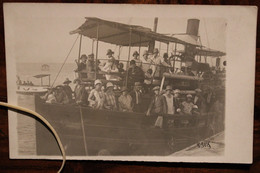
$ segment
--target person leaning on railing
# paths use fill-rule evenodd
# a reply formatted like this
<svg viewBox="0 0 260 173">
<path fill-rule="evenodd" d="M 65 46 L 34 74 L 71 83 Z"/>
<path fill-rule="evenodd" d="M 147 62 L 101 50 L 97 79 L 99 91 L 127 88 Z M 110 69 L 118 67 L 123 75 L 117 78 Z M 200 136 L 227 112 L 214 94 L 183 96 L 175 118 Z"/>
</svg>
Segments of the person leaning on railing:
<svg viewBox="0 0 260 173">
<path fill-rule="evenodd" d="M 135 82 L 139 82 L 143 83 L 144 81 L 144 73 L 142 69 L 140 67 L 136 66 L 136 62 L 133 60 L 131 60 L 130 63 L 130 68 L 128 70 L 128 84 L 129 86 L 133 86 Z"/>
</svg>

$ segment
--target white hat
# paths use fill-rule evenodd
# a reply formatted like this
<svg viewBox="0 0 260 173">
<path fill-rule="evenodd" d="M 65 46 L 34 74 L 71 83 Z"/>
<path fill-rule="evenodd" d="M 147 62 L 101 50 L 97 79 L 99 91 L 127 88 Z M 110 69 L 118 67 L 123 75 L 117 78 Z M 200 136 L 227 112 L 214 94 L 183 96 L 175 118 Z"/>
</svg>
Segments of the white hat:
<svg viewBox="0 0 260 173">
<path fill-rule="evenodd" d="M 193 95 L 189 94 L 185 97 L 190 98 L 192 98 L 192 96 Z"/>
<path fill-rule="evenodd" d="M 180 93 L 180 90 L 179 89 L 175 89 L 174 92 L 174 94 Z"/>
<path fill-rule="evenodd" d="M 106 85 L 107 88 L 115 86 L 110 82 L 109 81 Z"/>
<path fill-rule="evenodd" d="M 96 86 L 98 84 L 102 84 L 101 80 L 97 79 L 96 81 L 95 79 L 94 85 Z"/>
<path fill-rule="evenodd" d="M 194 90 L 196 91 L 194 92 L 202 92 L 202 90 L 198 88 Z"/>
</svg>

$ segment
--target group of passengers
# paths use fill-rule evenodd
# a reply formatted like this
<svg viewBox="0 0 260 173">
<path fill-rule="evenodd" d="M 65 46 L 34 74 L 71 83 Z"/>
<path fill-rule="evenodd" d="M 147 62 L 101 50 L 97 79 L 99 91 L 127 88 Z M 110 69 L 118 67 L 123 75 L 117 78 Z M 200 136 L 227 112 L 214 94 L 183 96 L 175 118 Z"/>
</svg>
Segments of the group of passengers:
<svg viewBox="0 0 260 173">
<path fill-rule="evenodd" d="M 174 72 L 171 62 L 172 56 L 170 58 L 167 53 L 164 53 L 163 57 L 160 56 L 158 48 L 155 48 L 151 54 L 146 49 L 143 53 L 142 56 L 135 50 L 130 60 L 128 69 L 126 69 L 128 74 L 129 82 L 133 84 L 133 83 L 138 81 L 140 82 L 144 82 L 145 78 L 148 83 L 152 80 L 152 78 L 161 76 L 162 73 L 167 72 Z M 94 55 L 93 53 L 87 56 L 85 54 L 81 55 L 80 59 L 75 61 L 78 67 L 75 71 L 79 73 L 79 77 L 93 79 L 93 75 L 90 73 L 94 73 L 96 69 L 100 72 L 104 72 L 105 74 L 106 80 L 117 81 L 125 79 L 125 73 L 124 64 L 119 62 L 114 56 L 114 52 L 110 49 L 108 49 L 106 55 L 108 60 L 104 63 L 100 63 L 98 60 L 97 66 L 94 59 Z M 183 73 L 194 76 L 190 68 L 186 70 L 182 69 L 181 68 L 179 73 L 183 75 Z M 140 76 L 138 80 L 131 80 L 137 76 Z M 185 68 L 187 67 L 182 67 Z"/>
<path fill-rule="evenodd" d="M 67 78 L 63 83 L 63 85 L 59 85 L 54 88 L 49 89 L 49 91 L 43 97 L 47 103 L 72 104 L 82 105 L 91 107 L 95 109 L 101 109 L 116 110 L 126 112 L 133 112 L 146 113 L 147 116 L 152 115 L 162 116 L 167 114 L 170 115 L 178 114 L 181 115 L 188 115 L 199 114 L 202 112 L 206 111 L 206 101 L 204 97 L 201 93 L 202 92 L 199 88 L 195 90 L 196 94 L 194 97 L 190 94 L 186 94 L 186 98 L 184 101 L 180 96 L 180 90 L 177 89 L 173 90 L 171 85 L 166 86 L 166 88 L 161 92 L 159 86 L 155 86 L 152 90 L 154 94 L 148 107 L 148 110 L 145 109 L 145 105 L 143 103 L 144 94 L 143 93 L 143 83 L 139 82 L 140 81 L 135 82 L 132 90 L 126 87 L 121 88 L 119 97 L 115 94 L 114 89 L 114 84 L 108 81 L 104 87 L 100 79 L 95 80 L 93 89 L 86 89 L 86 85 L 78 78 L 74 80 L 75 86 L 74 92 L 69 85 L 72 82 Z"/>
</svg>

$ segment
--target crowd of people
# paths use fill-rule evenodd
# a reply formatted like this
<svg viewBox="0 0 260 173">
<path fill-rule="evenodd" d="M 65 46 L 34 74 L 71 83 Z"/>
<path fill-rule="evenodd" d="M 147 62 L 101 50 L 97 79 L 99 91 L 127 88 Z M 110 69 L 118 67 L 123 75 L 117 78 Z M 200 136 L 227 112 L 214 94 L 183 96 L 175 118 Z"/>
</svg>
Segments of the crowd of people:
<svg viewBox="0 0 260 173">
<path fill-rule="evenodd" d="M 124 67 L 125 63 L 121 62 L 114 57 L 114 52 L 110 49 L 107 50 L 106 57 L 107 61 L 102 63 L 98 60 L 96 65 L 93 53 L 87 56 L 84 53 L 79 60 L 75 60 L 77 67 L 75 71 L 79 74 L 79 78 L 94 79 L 94 75 L 96 68 L 98 73 L 104 74 L 106 80 L 115 81 L 124 81 L 126 76 L 128 78 L 127 85 L 132 85 L 136 82 L 140 82 L 151 83 L 154 77 L 160 77 L 165 72 L 194 76 L 194 73 L 192 72 L 190 67 L 184 67 L 184 66 L 176 71 L 172 65 L 173 56 L 169 57 L 167 53 L 163 53 L 163 57 L 161 57 L 157 48 L 155 48 L 151 54 L 146 49 L 143 53 L 142 56 L 135 50 L 129 63 L 130 64 L 126 63 L 127 67 Z"/>
<path fill-rule="evenodd" d="M 160 119 L 165 115 L 200 115 L 210 110 L 208 108 L 210 103 L 209 95 L 202 94 L 202 90 L 198 88 L 195 91 L 196 95 L 187 94 L 181 97 L 181 91 L 177 89 L 173 90 L 172 85 L 167 85 L 161 92 L 159 85 L 152 88 L 153 95 L 150 99 L 150 103 L 151 104 L 144 106 L 144 100 L 143 83 L 139 82 L 135 82 L 132 90 L 126 87 L 122 87 L 119 94 L 114 91 L 114 84 L 111 82 L 107 82 L 104 86 L 100 79 L 95 80 L 94 85 L 92 89 L 86 87 L 86 85 L 78 78 L 74 80 L 75 86 L 73 91 L 70 86 L 71 81 L 67 78 L 63 83 L 63 85 L 59 85 L 54 88 L 49 89 L 49 90 L 43 97 L 46 103 L 69 104 L 75 104 L 83 106 L 88 106 L 94 109 L 104 109 L 116 111 L 144 113 L 148 116 L 153 115 L 159 116 L 154 126 L 162 127 L 162 122 Z M 180 122 L 184 124 L 190 123 L 187 121 Z M 146 106 L 148 107 L 146 110 Z"/>
<path fill-rule="evenodd" d="M 83 106 L 89 106 L 95 109 L 104 109 L 116 111 L 144 113 L 148 116 L 153 115 L 158 116 L 154 126 L 162 128 L 163 116 L 166 115 L 202 115 L 210 111 L 213 96 L 211 92 L 203 92 L 198 87 L 195 91 L 196 95 L 187 94 L 183 97 L 178 89 L 173 90 L 172 86 L 168 85 L 161 91 L 159 86 L 152 85 L 152 80 L 158 71 L 162 70 L 166 70 L 171 67 L 169 60 L 168 54 L 164 54 L 164 56 L 160 58 L 158 49 L 154 49 L 153 54 L 149 54 L 148 51 L 144 51 L 143 56 L 139 59 L 139 52 L 135 51 L 129 65 L 128 69 L 124 70 L 124 64 L 115 59 L 113 55 L 114 53 L 110 48 L 106 54 L 108 60 L 102 65 L 94 60 L 94 54 L 87 55 L 82 55 L 79 61 L 77 59 L 76 61 L 78 68 L 74 71 L 79 72 L 79 78 L 74 80 L 75 88 L 73 91 L 70 86 L 71 81 L 67 78 L 62 84 L 50 89 L 43 98 L 47 103 L 70 104 L 75 104 Z M 96 68 L 101 71 L 103 71 L 107 82 L 104 83 L 99 79 L 94 80 L 94 85 L 88 88 L 82 78 L 95 78 L 94 73 Z M 125 78 L 127 75 L 127 83 L 124 83 L 119 93 L 114 91 L 115 86 L 114 82 Z M 194 75 L 190 68 L 180 69 L 180 74 Z M 144 103 L 144 95 L 150 92 L 154 93 L 150 99 L 150 103 Z M 191 122 L 184 120 L 180 123 L 187 125 Z"/>
</svg>

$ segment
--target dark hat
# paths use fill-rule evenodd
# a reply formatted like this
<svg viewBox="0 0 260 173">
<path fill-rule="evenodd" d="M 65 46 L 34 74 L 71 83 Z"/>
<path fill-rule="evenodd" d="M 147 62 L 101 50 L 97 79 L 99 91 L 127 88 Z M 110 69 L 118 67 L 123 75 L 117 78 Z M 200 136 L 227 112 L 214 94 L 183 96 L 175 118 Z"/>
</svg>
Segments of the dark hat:
<svg viewBox="0 0 260 173">
<path fill-rule="evenodd" d="M 139 55 L 139 54 L 136 50 L 133 54 L 133 56 L 136 55 L 140 56 Z"/>
<path fill-rule="evenodd" d="M 89 57 L 94 57 L 94 54 L 92 53 L 87 56 Z"/>
<path fill-rule="evenodd" d="M 70 78 L 66 78 L 66 80 L 62 83 L 64 84 L 68 84 L 72 82 L 68 79 Z"/>
<path fill-rule="evenodd" d="M 141 82 L 135 82 L 134 85 L 137 86 L 142 86 Z"/>
<path fill-rule="evenodd" d="M 135 64 L 136 64 L 135 60 L 131 60 L 130 63 L 130 65 Z"/>
<path fill-rule="evenodd" d="M 128 91 L 128 88 L 124 86 L 121 88 L 121 92 Z"/>
<path fill-rule="evenodd" d="M 154 53 L 159 53 L 159 52 L 158 48 L 155 48 L 153 52 Z"/>
<path fill-rule="evenodd" d="M 115 53 L 110 49 L 109 50 L 108 48 L 106 56 L 107 55 L 111 55 Z"/>
<path fill-rule="evenodd" d="M 78 78 L 77 78 L 72 82 L 74 83 L 78 82 L 76 81 L 80 82 L 82 81 Z"/>
<path fill-rule="evenodd" d="M 82 54 L 84 55 L 81 55 L 80 59 L 87 59 L 87 58 L 86 54 Z"/>
<path fill-rule="evenodd" d="M 62 85 L 58 85 L 54 88 L 58 89 L 62 89 L 64 87 Z"/>
<path fill-rule="evenodd" d="M 165 90 L 167 91 L 168 90 L 172 90 L 172 86 L 171 85 L 167 85 Z"/>
</svg>

